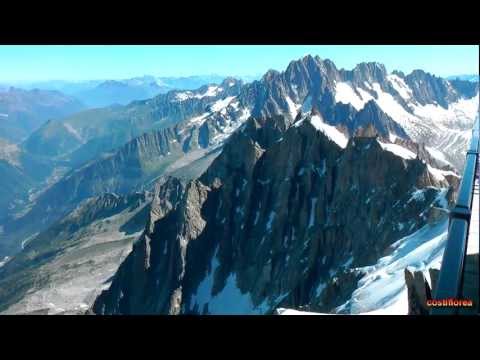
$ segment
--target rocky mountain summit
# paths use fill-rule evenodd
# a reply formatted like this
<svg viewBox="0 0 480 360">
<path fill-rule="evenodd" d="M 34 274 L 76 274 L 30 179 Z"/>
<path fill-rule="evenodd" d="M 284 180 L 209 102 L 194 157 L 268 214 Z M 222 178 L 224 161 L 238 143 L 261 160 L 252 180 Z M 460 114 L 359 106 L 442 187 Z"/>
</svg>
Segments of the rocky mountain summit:
<svg viewBox="0 0 480 360">
<path fill-rule="evenodd" d="M 285 117 L 251 119 L 231 137 L 222 152 L 200 178 L 187 183 L 176 205 L 171 205 L 150 223 L 131 253 L 119 268 L 110 288 L 102 293 L 95 302 L 93 312 L 101 314 L 160 313 L 169 314 L 192 313 L 269 313 L 279 306 L 298 307 L 304 306 L 331 311 L 346 300 L 355 287 L 358 277 L 342 270 L 370 264 L 386 253 L 389 246 L 400 238 L 442 215 L 437 208 L 444 199 L 441 189 L 450 187 L 447 178 L 431 172 L 428 163 L 418 158 L 405 158 L 390 150 L 375 137 L 353 137 L 349 139 L 340 131 L 324 122 L 318 114 L 301 117 L 291 126 Z M 169 205 L 175 181 L 171 179 L 156 190 L 165 192 Z M 332 282 L 337 272 L 343 279 Z"/>
<path fill-rule="evenodd" d="M 351 130 L 373 113 L 385 123 L 383 131 L 402 138 L 406 135 L 418 143 L 423 143 L 442 152 L 442 143 L 446 136 L 456 136 L 458 143 L 444 155 L 451 160 L 468 139 L 465 130 L 471 126 L 478 110 L 478 83 L 460 80 L 449 81 L 418 70 L 406 75 L 400 72 L 388 73 L 383 65 L 378 63 L 361 63 L 351 70 L 337 69 L 332 61 L 310 56 L 291 62 L 284 72 L 270 70 L 259 80 L 246 84 L 228 77 L 219 85 L 206 85 L 196 90 L 172 91 L 147 100 L 135 101 L 128 105 L 85 111 L 39 130 L 24 143 L 28 150 L 71 159 L 76 163 L 92 159 L 101 152 L 115 149 L 145 132 L 172 126 L 181 122 L 195 126 L 202 134 L 202 142 L 206 141 L 204 132 L 216 127 L 220 139 L 231 133 L 239 122 L 245 121 L 249 115 L 256 117 L 269 117 L 282 114 L 293 121 L 300 111 L 306 112 L 316 107 L 329 125 L 343 125 Z M 55 146 L 68 138 L 66 147 Z M 454 162 L 455 167 L 460 164 L 460 156 Z M 204 120 L 217 118 L 213 123 Z"/>
</svg>

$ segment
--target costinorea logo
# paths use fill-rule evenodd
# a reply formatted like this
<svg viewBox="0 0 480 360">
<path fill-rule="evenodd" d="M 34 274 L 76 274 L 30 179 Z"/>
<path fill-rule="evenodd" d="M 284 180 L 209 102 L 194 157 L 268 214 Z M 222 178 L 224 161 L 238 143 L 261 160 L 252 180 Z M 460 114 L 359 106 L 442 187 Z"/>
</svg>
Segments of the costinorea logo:
<svg viewBox="0 0 480 360">
<path fill-rule="evenodd" d="M 469 299 L 458 299 L 451 298 L 447 299 L 431 299 L 427 300 L 427 306 L 432 307 L 472 307 L 473 305 L 473 301 Z"/>
</svg>

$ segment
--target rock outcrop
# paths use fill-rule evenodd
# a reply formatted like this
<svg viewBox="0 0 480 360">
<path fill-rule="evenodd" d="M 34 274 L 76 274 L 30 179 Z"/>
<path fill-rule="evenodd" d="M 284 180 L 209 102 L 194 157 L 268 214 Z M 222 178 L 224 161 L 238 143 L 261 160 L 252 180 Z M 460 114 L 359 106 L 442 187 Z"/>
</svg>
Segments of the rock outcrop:
<svg viewBox="0 0 480 360">
<path fill-rule="evenodd" d="M 408 294 L 408 315 L 429 315 L 429 309 L 427 305 L 427 300 L 432 298 L 432 289 L 429 284 L 422 271 L 416 271 L 412 272 L 407 267 L 405 270 L 405 280 L 407 288 Z"/>
<path fill-rule="evenodd" d="M 296 308 L 321 309 L 326 312 L 344 302 L 354 289 L 358 276 L 342 270 L 370 264 L 385 254 L 390 244 L 424 225 L 438 198 L 440 188 L 448 186 L 448 182 L 431 177 L 426 163 L 419 159 L 405 159 L 383 149 L 376 137 L 353 137 L 346 143 L 338 143 L 308 115 L 291 126 L 289 118 L 251 119 L 231 137 L 221 153 L 199 179 L 188 183 L 176 205 L 149 227 L 119 269 L 110 288 L 99 295 L 92 309 L 96 314 L 162 313 L 167 314 L 210 313 L 270 313 L 279 306 Z"/>
</svg>

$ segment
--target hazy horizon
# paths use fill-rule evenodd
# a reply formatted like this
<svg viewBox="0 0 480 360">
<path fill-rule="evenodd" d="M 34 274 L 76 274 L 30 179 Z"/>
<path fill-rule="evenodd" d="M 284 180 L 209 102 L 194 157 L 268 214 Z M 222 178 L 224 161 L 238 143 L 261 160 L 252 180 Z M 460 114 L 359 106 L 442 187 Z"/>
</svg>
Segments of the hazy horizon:
<svg viewBox="0 0 480 360">
<path fill-rule="evenodd" d="M 408 73 L 415 69 L 420 69 L 441 77 L 469 74 L 478 74 L 479 62 L 479 46 L 475 45 L 462 46 L 426 45 L 407 46 L 403 45 L 368 45 L 331 45 L 327 46 L 283 45 L 268 46 L 248 45 L 222 45 L 210 46 L 204 45 L 172 46 L 156 45 L 142 46 L 138 45 L 122 46 L 108 45 L 104 46 L 44 45 L 15 46 L 0 45 L 0 83 L 21 83 L 59 81 L 75 82 L 129 79 L 142 76 L 167 77 L 215 76 L 225 77 L 250 78 L 259 77 L 271 69 L 281 71 L 285 69 L 291 61 L 296 60 L 308 54 L 331 60 L 340 68 L 351 70 L 357 63 L 374 61 L 384 64 L 389 73 L 396 70 Z"/>
</svg>

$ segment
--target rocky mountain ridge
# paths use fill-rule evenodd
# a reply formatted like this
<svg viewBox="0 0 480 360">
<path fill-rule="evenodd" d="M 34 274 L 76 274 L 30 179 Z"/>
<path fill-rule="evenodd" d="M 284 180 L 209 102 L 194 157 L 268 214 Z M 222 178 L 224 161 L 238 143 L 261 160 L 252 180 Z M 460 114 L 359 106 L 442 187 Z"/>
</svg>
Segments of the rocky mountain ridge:
<svg viewBox="0 0 480 360">
<path fill-rule="evenodd" d="M 342 302 L 355 285 L 355 276 L 345 279 L 340 290 L 327 283 L 332 273 L 344 267 L 365 265 L 379 258 L 395 240 L 439 216 L 434 208 L 440 200 L 440 189 L 449 186 L 446 178 L 435 177 L 421 159 L 405 159 L 382 148 L 376 137 L 352 138 L 346 143 L 337 144 L 331 132 L 325 132 L 313 115 L 297 121 L 292 127 L 284 116 L 266 120 L 252 119 L 233 135 L 219 156 L 199 179 L 188 183 L 176 206 L 171 206 L 150 224 L 113 279 L 111 287 L 100 295 L 92 310 L 101 314 L 155 313 L 269 313 L 279 306 L 311 306 L 331 310 Z M 176 180 L 170 178 L 160 190 L 167 194 Z"/>
</svg>

